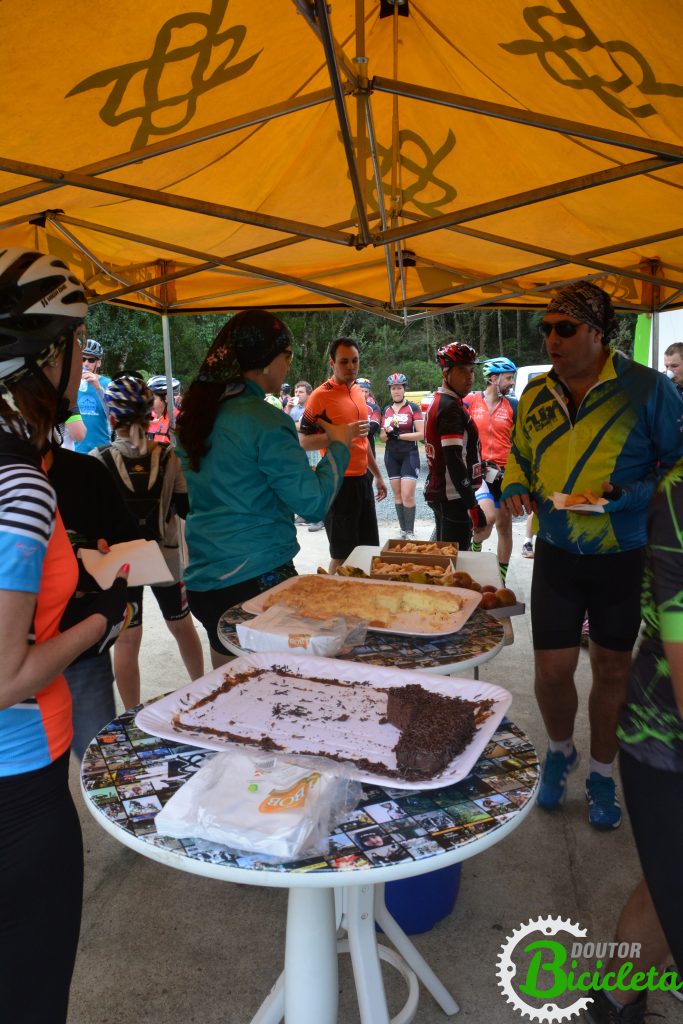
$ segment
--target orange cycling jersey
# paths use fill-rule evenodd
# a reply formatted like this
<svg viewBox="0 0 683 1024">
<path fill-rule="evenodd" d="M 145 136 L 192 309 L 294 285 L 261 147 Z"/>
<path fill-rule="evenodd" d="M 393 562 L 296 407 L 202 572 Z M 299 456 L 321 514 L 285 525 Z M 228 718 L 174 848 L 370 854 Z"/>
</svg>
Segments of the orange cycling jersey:
<svg viewBox="0 0 683 1024">
<path fill-rule="evenodd" d="M 367 422 L 369 413 L 364 390 L 354 383 L 350 387 L 345 384 L 338 384 L 331 378 L 314 390 L 307 400 L 304 412 L 300 422 L 300 432 L 306 435 L 319 434 L 321 430 L 316 421 L 320 419 L 335 424 L 348 424 L 362 420 Z M 352 440 L 349 464 L 344 476 L 364 476 L 368 469 L 368 437 L 359 437 Z"/>
<path fill-rule="evenodd" d="M 515 417 L 515 408 L 506 397 L 501 397 L 491 414 L 482 392 L 472 392 L 463 400 L 478 428 L 482 459 L 487 462 L 491 462 L 502 467 L 506 464 L 511 447 L 511 438 Z"/>
</svg>

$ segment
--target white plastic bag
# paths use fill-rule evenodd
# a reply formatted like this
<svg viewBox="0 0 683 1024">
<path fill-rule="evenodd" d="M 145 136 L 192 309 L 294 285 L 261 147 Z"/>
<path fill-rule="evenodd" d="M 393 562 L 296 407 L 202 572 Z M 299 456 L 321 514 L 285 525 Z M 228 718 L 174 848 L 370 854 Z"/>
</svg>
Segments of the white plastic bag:
<svg viewBox="0 0 683 1024">
<path fill-rule="evenodd" d="M 271 755 L 233 751 L 216 754 L 179 789 L 155 818 L 158 834 L 179 838 L 200 838 L 239 849 L 287 860 L 328 853 L 328 838 L 337 818 L 355 807 L 361 795 L 360 783 L 296 764 Z"/>
<path fill-rule="evenodd" d="M 364 621 L 352 616 L 337 616 L 328 620 L 321 620 L 304 617 L 286 605 L 274 605 L 255 617 L 237 625 L 237 630 L 240 646 L 249 651 L 286 651 L 299 650 L 307 654 L 325 657 L 333 657 L 340 653 L 364 642 L 367 628 Z"/>
</svg>

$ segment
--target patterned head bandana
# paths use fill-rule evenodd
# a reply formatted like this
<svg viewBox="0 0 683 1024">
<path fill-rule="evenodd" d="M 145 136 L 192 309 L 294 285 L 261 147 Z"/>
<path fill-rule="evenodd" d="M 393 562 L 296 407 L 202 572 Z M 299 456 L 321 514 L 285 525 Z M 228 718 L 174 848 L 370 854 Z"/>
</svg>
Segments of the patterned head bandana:
<svg viewBox="0 0 683 1024">
<path fill-rule="evenodd" d="M 589 281 L 578 281 L 560 289 L 555 297 L 550 301 L 546 313 L 564 314 L 589 325 L 603 334 L 603 341 L 606 345 L 617 333 L 618 325 L 610 297 L 605 291 Z"/>
<path fill-rule="evenodd" d="M 243 390 L 244 382 L 243 371 L 265 368 L 279 353 L 292 348 L 293 341 L 291 333 L 285 324 L 271 313 L 265 310 L 254 309 L 241 311 L 229 320 L 223 327 L 212 344 L 199 371 L 197 379 L 201 382 L 222 383 L 226 386 L 226 396 Z"/>
</svg>

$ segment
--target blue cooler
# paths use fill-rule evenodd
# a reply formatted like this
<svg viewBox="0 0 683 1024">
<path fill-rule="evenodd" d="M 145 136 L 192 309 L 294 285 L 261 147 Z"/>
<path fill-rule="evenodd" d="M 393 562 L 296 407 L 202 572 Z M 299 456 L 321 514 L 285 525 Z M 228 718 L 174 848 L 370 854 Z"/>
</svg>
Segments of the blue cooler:
<svg viewBox="0 0 683 1024">
<path fill-rule="evenodd" d="M 461 872 L 461 863 L 456 864 L 427 873 L 385 884 L 385 904 L 390 914 L 407 934 L 413 934 L 428 931 L 439 921 L 451 913 L 454 908 L 459 888 Z"/>
</svg>

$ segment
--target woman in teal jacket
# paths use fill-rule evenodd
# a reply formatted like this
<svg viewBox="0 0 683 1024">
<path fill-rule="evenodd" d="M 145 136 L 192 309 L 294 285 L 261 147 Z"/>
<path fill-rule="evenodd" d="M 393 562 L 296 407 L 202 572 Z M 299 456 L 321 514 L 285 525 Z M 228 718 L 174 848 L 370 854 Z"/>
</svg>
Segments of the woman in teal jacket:
<svg viewBox="0 0 683 1024">
<path fill-rule="evenodd" d="M 227 608 L 239 604 L 295 574 L 293 559 L 299 550 L 293 518 L 295 513 L 312 522 L 323 519 L 342 481 L 349 458 L 351 426 L 322 423 L 330 442 L 326 455 L 312 472 L 291 418 L 264 401 L 266 392 L 278 394 L 293 358 L 292 335 L 284 323 L 266 310 L 249 310 L 235 315 L 219 332 L 184 400 L 178 423 L 179 452 L 188 488 L 190 510 L 185 524 L 189 563 L 184 576 L 191 612 L 203 623 L 210 640 L 212 664 L 216 667 L 228 660 L 216 632 L 219 618 Z"/>
</svg>

